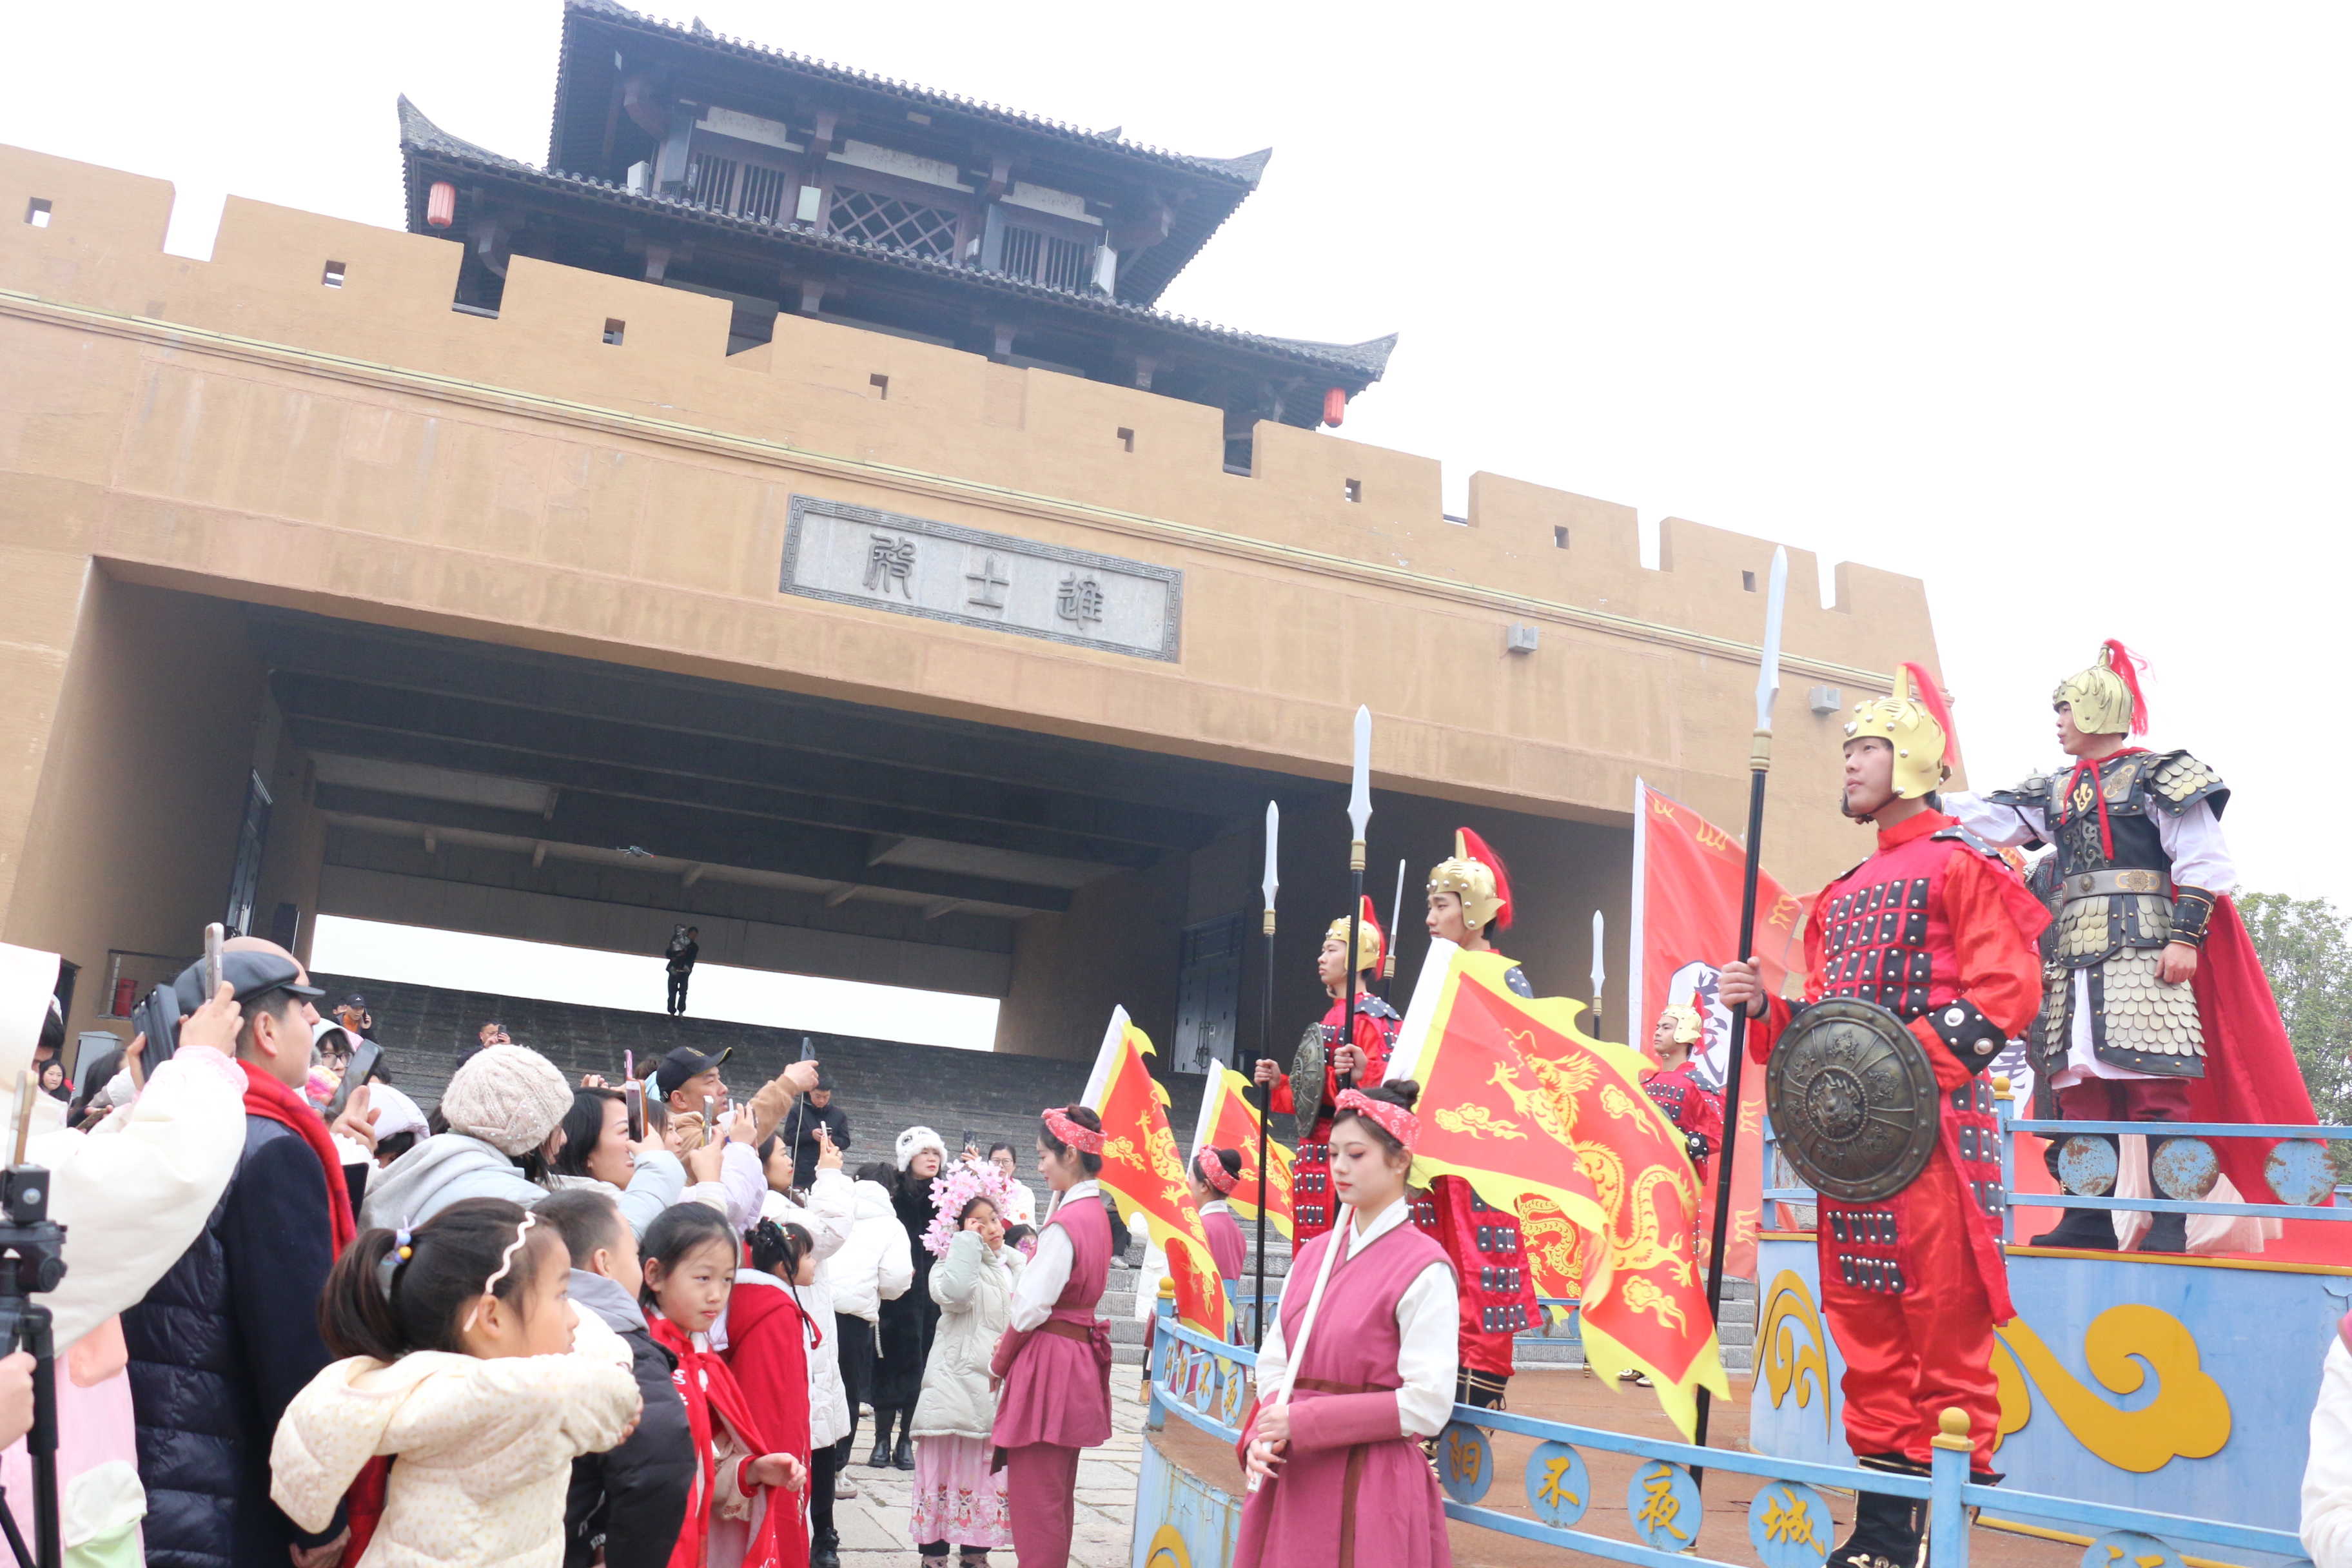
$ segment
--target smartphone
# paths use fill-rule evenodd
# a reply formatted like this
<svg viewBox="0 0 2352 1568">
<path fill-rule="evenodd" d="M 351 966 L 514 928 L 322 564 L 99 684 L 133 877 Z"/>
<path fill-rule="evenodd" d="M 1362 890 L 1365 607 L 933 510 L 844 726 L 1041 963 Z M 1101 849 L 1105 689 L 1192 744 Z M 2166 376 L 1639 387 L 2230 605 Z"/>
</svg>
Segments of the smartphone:
<svg viewBox="0 0 2352 1568">
<path fill-rule="evenodd" d="M 718 1138 L 718 1131 L 716 1120 L 716 1100 L 707 1096 L 703 1100 L 703 1140 L 706 1144 L 716 1142 Z"/>
<path fill-rule="evenodd" d="M 342 1078 L 324 1113 L 325 1119 L 331 1126 L 345 1111 L 353 1090 L 367 1082 L 378 1067 L 382 1054 L 382 1047 L 374 1042 L 362 1040 L 354 1051 Z"/>
<path fill-rule="evenodd" d="M 627 1115 L 628 1136 L 633 1143 L 643 1143 L 646 1135 L 644 1086 L 632 1078 L 625 1082 L 623 1089 Z"/>
<path fill-rule="evenodd" d="M 634 1050 L 625 1050 L 624 1081 L 635 1080 L 636 1077 L 634 1068 Z"/>
<path fill-rule="evenodd" d="M 798 1060 L 810 1061 L 817 1059 L 817 1053 L 811 1037 L 804 1034 Z"/>
<path fill-rule="evenodd" d="M 205 933 L 203 1003 L 209 1003 L 216 994 L 222 981 L 222 961 L 225 930 L 220 922 L 207 924 Z"/>
</svg>

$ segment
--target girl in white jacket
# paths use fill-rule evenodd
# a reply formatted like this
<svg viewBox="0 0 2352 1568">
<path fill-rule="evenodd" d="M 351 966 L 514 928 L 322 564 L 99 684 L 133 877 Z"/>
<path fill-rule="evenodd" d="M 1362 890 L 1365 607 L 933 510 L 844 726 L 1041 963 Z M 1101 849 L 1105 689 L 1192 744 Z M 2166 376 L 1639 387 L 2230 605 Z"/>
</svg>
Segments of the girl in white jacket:
<svg viewBox="0 0 2352 1568">
<path fill-rule="evenodd" d="M 344 1560 L 359 1568 L 555 1568 L 563 1561 L 565 1498 L 573 1458 L 611 1448 L 635 1426 L 641 1404 L 626 1346 L 594 1316 L 575 1314 L 567 1298 L 571 1260 L 561 1237 L 511 1201 L 486 1198 L 453 1202 L 415 1230 L 362 1232 L 338 1260 L 322 1298 L 321 1324 L 329 1348 L 346 1358 L 325 1367 L 287 1408 L 272 1443 L 272 1499 L 308 1531 L 320 1531 L 370 1459 L 393 1456 L 380 1519 L 353 1519 L 353 1548 Z"/>
<path fill-rule="evenodd" d="M 930 1274 L 929 1290 L 942 1311 L 910 1426 L 918 1449 L 912 1503 L 912 1531 L 926 1568 L 946 1568 L 951 1549 L 961 1546 L 961 1568 L 986 1568 L 989 1548 L 1012 1545 L 1006 1471 L 990 1468 L 996 1400 L 989 1373 L 992 1352 L 1009 1323 L 1013 1289 L 1024 1258 L 1004 1242 L 999 1194 L 972 1194 L 959 1205 L 945 1256 Z"/>
<path fill-rule="evenodd" d="M 881 1302 L 903 1296 L 913 1281 L 911 1241 L 897 1215 L 886 1183 L 893 1173 L 889 1164 L 878 1163 L 861 1167 L 853 1189 L 851 1226 L 847 1240 L 826 1265 L 836 1314 L 838 1361 L 848 1415 L 848 1433 L 839 1449 L 844 1467 L 854 1450 L 861 1405 L 871 1405 Z"/>
</svg>

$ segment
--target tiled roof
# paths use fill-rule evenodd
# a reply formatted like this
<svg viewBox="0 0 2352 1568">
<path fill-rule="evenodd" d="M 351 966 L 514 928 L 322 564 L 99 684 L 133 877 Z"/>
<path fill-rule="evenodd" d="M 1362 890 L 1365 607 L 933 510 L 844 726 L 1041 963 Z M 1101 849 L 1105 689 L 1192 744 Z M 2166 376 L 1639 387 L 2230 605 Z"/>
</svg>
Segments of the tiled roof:
<svg viewBox="0 0 2352 1568">
<path fill-rule="evenodd" d="M 448 134 L 433 123 L 404 95 L 398 102 L 403 152 L 490 171 L 521 182 L 640 211 L 669 214 L 698 224 L 781 240 L 800 247 L 878 262 L 962 283 L 1238 347 L 1353 375 L 1367 382 L 1380 378 L 1397 341 L 1395 333 L 1358 344 L 1335 344 L 1249 332 L 1159 310 L 1097 293 L 1068 290 L 840 235 L 822 234 L 791 223 L 775 223 L 728 214 L 676 196 L 637 192 L 588 176 L 541 169 Z M 411 221 L 423 202 L 412 165 L 408 172 Z M 602 5 L 604 0 L 570 0 L 573 5 Z"/>
<path fill-rule="evenodd" d="M 960 95 L 929 89 L 711 31 L 698 17 L 686 28 L 608 0 L 565 0 L 565 12 L 606 18 L 737 56 L 780 64 L 804 74 L 997 122 L 1115 153 L 1234 182 L 1244 189 L 1255 189 L 1272 154 L 1271 147 L 1231 159 L 1198 157 L 1125 140 L 1118 131 L 1095 131 Z"/>
</svg>

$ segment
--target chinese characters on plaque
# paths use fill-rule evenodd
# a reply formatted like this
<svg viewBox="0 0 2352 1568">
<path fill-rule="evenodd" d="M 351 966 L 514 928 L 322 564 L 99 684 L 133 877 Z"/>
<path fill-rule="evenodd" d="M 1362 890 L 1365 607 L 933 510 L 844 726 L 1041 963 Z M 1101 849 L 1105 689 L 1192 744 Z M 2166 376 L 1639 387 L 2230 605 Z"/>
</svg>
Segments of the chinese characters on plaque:
<svg viewBox="0 0 2352 1568">
<path fill-rule="evenodd" d="M 1182 573 L 1175 569 L 804 496 L 793 498 L 780 585 L 784 593 L 1155 658 L 1174 660 L 1180 642 Z"/>
</svg>

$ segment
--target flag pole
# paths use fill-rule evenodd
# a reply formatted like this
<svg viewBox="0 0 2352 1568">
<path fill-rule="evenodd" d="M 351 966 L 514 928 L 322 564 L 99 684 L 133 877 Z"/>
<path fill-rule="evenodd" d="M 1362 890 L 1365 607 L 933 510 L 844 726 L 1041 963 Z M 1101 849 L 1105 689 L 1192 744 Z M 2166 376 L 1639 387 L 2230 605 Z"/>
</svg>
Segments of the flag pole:
<svg viewBox="0 0 2352 1568">
<path fill-rule="evenodd" d="M 1398 867 L 1395 890 L 1391 910 L 1391 921 L 1387 931 L 1386 952 L 1383 963 L 1381 994 L 1384 1001 L 1391 1001 L 1393 978 L 1396 972 L 1396 947 L 1402 915 L 1402 902 L 1407 861 L 1401 857 Z"/>
<path fill-rule="evenodd" d="M 1262 985 L 1260 1059 L 1270 1059 L 1273 1020 L 1273 995 L 1276 980 L 1275 956 L 1277 840 L 1279 816 L 1277 803 L 1270 801 L 1266 808 L 1263 882 L 1265 974 Z M 1267 1187 L 1267 1143 L 1271 1136 L 1271 1104 L 1272 1084 L 1257 1084 L 1259 1120 L 1257 1142 L 1257 1201 L 1255 1278 L 1255 1300 L 1252 1318 L 1253 1350 L 1262 1345 L 1265 1316 L 1267 1213 L 1271 1204 Z"/>
<path fill-rule="evenodd" d="M 1360 705 L 1354 719 L 1350 797 L 1348 811 L 1353 831 L 1349 852 L 1350 892 L 1348 908 L 1347 987 L 1344 1028 L 1338 1047 L 1344 1047 L 1354 1044 L 1360 974 L 1358 963 L 1366 858 L 1366 831 L 1372 810 L 1370 796 L 1369 775 L 1371 722 L 1368 706 Z M 1354 1086 L 1353 1073 L 1339 1073 L 1335 1080 L 1342 1090 Z"/>
<path fill-rule="evenodd" d="M 1770 760 L 1772 713 L 1778 688 L 1787 575 L 1786 549 L 1776 547 L 1770 568 L 1765 635 L 1757 693 L 1757 711 L 1750 754 L 1751 775 L 1737 958 L 1746 962 L 1753 946 L 1764 805 Z M 1734 1188 L 1748 1008 L 1731 1010 L 1725 1092 L 1727 1114 L 1720 1152 L 1706 1291 L 1709 1320 L 1718 1321 Z M 1694 1436 L 1695 1446 L 1706 1447 L 1711 1399 L 1707 1389 L 1697 1389 Z"/>
</svg>

